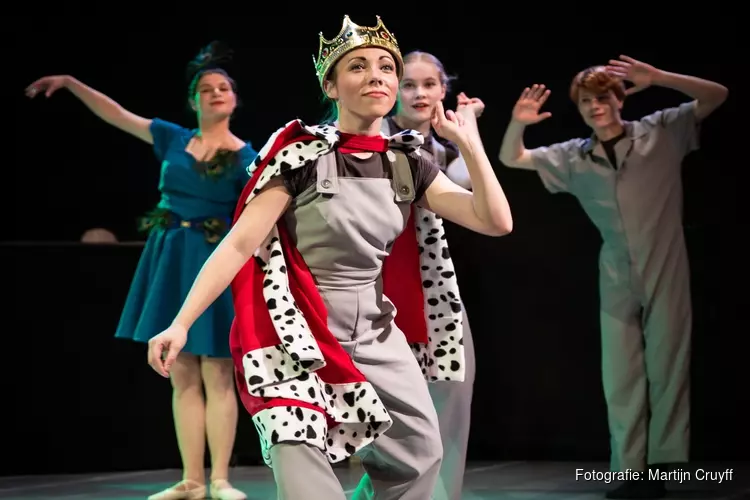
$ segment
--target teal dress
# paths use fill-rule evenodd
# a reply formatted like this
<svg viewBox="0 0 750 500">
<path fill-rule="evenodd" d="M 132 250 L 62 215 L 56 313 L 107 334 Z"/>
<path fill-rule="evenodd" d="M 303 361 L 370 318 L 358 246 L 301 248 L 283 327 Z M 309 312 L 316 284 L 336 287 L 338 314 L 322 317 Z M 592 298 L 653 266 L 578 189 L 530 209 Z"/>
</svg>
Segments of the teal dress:
<svg viewBox="0 0 750 500">
<path fill-rule="evenodd" d="M 160 190 L 161 198 L 157 208 L 142 220 L 142 228 L 149 232 L 122 314 L 115 337 L 147 343 L 151 338 L 170 326 L 203 265 L 227 231 L 240 193 L 248 179 L 247 168 L 257 156 L 249 142 L 240 150 L 219 155 L 212 165 L 197 161 L 185 148 L 197 131 L 184 128 L 164 120 L 154 119 L 150 128 L 153 138 L 153 149 L 161 165 Z M 183 352 L 201 356 L 230 358 L 229 333 L 234 316 L 231 293 L 228 288 L 192 326 Z"/>
</svg>

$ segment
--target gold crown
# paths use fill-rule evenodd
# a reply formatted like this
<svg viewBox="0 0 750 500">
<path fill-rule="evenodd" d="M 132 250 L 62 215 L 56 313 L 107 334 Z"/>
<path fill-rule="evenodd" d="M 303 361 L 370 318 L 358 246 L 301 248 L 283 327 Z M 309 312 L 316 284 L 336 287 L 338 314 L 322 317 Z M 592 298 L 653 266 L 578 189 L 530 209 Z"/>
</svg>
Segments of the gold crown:
<svg viewBox="0 0 750 500">
<path fill-rule="evenodd" d="M 340 32 L 333 40 L 326 40 L 320 32 L 320 41 L 318 58 L 313 57 L 317 77 L 321 86 L 330 70 L 343 55 L 353 49 L 371 46 L 383 48 L 391 53 L 394 57 L 398 66 L 397 71 L 400 79 L 403 69 L 403 60 L 396 39 L 393 34 L 389 32 L 382 22 L 380 16 L 376 16 L 378 22 L 375 27 L 362 27 L 352 22 L 347 14 L 345 14 Z"/>
</svg>

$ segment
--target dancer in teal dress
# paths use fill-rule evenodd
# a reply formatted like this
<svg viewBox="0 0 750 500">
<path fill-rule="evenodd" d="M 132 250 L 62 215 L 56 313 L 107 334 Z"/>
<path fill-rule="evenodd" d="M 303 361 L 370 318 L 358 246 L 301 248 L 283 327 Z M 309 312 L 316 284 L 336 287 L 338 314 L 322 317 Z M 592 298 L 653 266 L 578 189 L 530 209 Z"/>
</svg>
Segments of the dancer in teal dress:
<svg viewBox="0 0 750 500">
<path fill-rule="evenodd" d="M 214 42 L 189 65 L 189 105 L 197 114 L 199 127 L 191 130 L 157 118 L 147 119 L 131 113 L 109 98 L 70 76 L 49 76 L 36 81 L 26 89 L 29 98 L 43 92 L 47 97 L 62 87 L 68 90 L 104 121 L 153 145 L 154 153 L 161 165 L 160 202 L 142 221 L 141 227 L 149 233 L 115 336 L 145 343 L 156 333 L 167 328 L 179 309 L 200 269 L 228 230 L 237 198 L 248 179 L 247 168 L 257 156 L 251 145 L 230 133 L 229 121 L 237 105 L 236 84 L 218 64 L 227 60 L 227 53 L 219 54 L 220 47 Z M 229 333 L 234 314 L 231 292 L 227 289 L 192 328 L 194 332 L 172 371 L 174 417 L 183 465 L 183 481 L 148 498 L 155 500 L 203 499 L 241 500 L 247 497 L 228 483 L 228 470 L 235 437 L 237 413 L 233 366 L 229 349 Z M 205 486 L 204 463 L 206 436 L 212 460 L 210 488 Z"/>
</svg>

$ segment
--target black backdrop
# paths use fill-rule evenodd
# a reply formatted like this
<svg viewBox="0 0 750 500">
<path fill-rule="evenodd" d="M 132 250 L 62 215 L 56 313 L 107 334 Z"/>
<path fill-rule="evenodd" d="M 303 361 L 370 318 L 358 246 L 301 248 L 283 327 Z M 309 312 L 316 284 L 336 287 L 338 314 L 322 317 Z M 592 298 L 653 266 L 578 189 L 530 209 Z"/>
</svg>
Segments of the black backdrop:
<svg viewBox="0 0 750 500">
<path fill-rule="evenodd" d="M 481 134 L 514 210 L 515 230 L 508 238 L 490 239 L 453 226 L 448 228 L 477 347 L 478 364 L 470 458 L 479 460 L 530 459 L 607 459 L 606 411 L 600 383 L 597 282 L 598 235 L 572 197 L 547 195 L 535 174 L 508 170 L 495 159 L 511 107 L 525 85 L 544 82 L 554 91 L 547 107 L 554 117 L 528 130 L 527 145 L 534 146 L 588 133 L 565 94 L 575 71 L 624 53 L 665 69 L 717 80 L 731 88 L 728 102 L 704 125 L 702 150 L 685 161 L 685 224 L 691 258 L 695 315 L 693 374 L 693 448 L 696 459 L 747 459 L 743 406 L 749 402 L 744 358 L 750 344 L 743 314 L 750 307 L 747 291 L 746 211 L 739 198 L 747 177 L 742 151 L 743 89 L 738 87 L 745 62 L 738 45 L 743 27 L 728 14 L 679 14 L 673 19 L 646 13 L 577 12 L 572 8 L 553 13 L 536 6 L 462 12 L 454 7 L 429 15 L 407 6 L 398 14 L 360 9 L 300 12 L 285 15 L 238 11 L 253 5 L 216 5 L 187 9 L 175 17 L 124 12 L 5 17 L 6 70 L 3 75 L 6 162 L 3 178 L 4 227 L 2 257 L 11 277 L 2 288 L 13 297 L 3 304 L 4 363 L 0 363 L 5 429 L 2 474 L 172 467 L 179 465 L 172 428 L 169 384 L 145 367 L 145 346 L 114 341 L 112 336 L 140 250 L 139 246 L 85 247 L 73 244 L 88 227 L 107 226 L 122 240 L 138 240 L 134 219 L 157 203 L 158 165 L 148 145 L 102 123 L 66 92 L 30 101 L 23 96 L 23 87 L 44 74 L 71 74 L 139 114 L 195 125 L 186 107 L 185 63 L 209 40 L 223 38 L 236 50 L 233 72 L 244 104 L 232 128 L 259 149 L 274 130 L 296 116 L 312 123 L 323 114 L 312 64 L 319 30 L 334 36 L 345 12 L 364 25 L 378 12 L 404 48 L 432 51 L 456 77 L 455 90 L 482 98 L 488 107 L 480 120 Z M 628 99 L 623 115 L 628 120 L 687 99 L 674 91 L 654 88 Z M 240 464 L 257 460 L 257 437 L 244 413 L 236 448 Z"/>
</svg>

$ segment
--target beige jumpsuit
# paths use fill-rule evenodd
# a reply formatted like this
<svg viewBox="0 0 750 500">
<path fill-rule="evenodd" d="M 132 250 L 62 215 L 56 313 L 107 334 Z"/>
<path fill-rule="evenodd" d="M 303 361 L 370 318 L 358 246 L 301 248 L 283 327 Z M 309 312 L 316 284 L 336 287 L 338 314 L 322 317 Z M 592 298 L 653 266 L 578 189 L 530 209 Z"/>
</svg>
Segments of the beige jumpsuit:
<svg viewBox="0 0 750 500">
<path fill-rule="evenodd" d="M 690 352 L 692 323 L 689 268 L 682 224 L 682 202 L 681 164 L 684 157 L 698 148 L 699 127 L 691 102 L 677 107 L 658 111 L 635 122 L 625 122 L 626 136 L 615 145 L 617 165 L 612 165 L 597 138 L 573 140 L 532 150 L 535 167 L 549 192 L 566 192 L 575 196 L 602 236 L 603 242 L 599 260 L 600 278 L 600 313 L 603 383 L 608 412 L 611 441 L 611 469 L 617 471 L 644 470 L 647 464 L 681 463 L 689 460 L 690 422 Z"/>
</svg>

